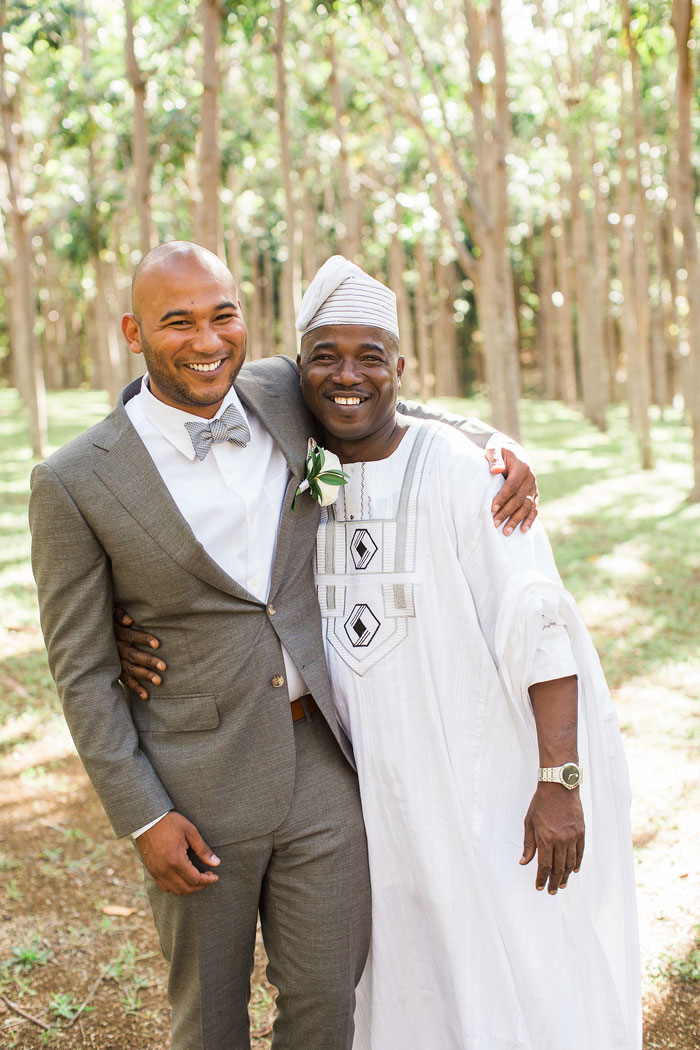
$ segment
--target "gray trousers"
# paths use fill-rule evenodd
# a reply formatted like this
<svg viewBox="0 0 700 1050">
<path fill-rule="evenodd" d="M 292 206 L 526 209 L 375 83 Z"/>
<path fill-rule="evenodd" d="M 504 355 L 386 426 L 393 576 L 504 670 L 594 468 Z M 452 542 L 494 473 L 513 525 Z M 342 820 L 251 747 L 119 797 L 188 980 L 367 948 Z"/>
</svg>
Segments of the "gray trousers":
<svg viewBox="0 0 700 1050">
<path fill-rule="evenodd" d="M 250 1050 L 248 1007 L 258 911 L 269 962 L 267 976 L 279 991 L 272 1050 L 351 1050 L 355 992 L 368 952 L 370 925 L 370 896 L 367 851 L 356 776 L 348 765 L 320 713 L 295 723 L 296 775 L 292 805 L 281 825 L 269 835 L 223 846 L 210 843 L 221 860 L 218 882 L 195 894 L 178 896 L 161 891 L 147 874 L 148 893 L 163 951 L 170 964 L 168 995 L 172 1006 L 172 1050 Z"/>
</svg>

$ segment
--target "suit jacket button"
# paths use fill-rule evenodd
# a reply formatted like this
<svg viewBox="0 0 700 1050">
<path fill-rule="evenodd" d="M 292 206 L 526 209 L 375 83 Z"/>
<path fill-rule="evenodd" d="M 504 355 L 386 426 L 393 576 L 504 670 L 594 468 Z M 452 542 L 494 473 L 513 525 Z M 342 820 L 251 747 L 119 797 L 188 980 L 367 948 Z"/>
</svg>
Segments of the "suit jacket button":
<svg viewBox="0 0 700 1050">
<path fill-rule="evenodd" d="M 275 688 L 280 688 L 285 684 L 285 680 L 283 675 L 278 674 L 273 676 L 271 680 L 271 685 Z"/>
<path fill-rule="evenodd" d="M 270 603 L 267 607 L 267 611 L 270 616 L 271 616 L 275 615 L 276 611 L 274 604 Z"/>
</svg>

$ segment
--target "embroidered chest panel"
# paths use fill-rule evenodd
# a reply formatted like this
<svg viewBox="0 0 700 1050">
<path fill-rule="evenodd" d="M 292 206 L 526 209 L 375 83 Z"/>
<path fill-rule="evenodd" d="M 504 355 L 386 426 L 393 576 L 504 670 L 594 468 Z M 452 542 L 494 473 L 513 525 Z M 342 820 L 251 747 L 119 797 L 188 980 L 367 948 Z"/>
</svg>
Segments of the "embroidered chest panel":
<svg viewBox="0 0 700 1050">
<path fill-rule="evenodd" d="M 338 501 L 324 512 L 317 536 L 315 559 L 316 586 L 327 639 L 339 658 L 358 675 L 364 675 L 408 636 L 409 620 L 415 617 L 416 567 L 419 550 L 419 494 L 423 480 L 427 454 L 431 443 L 429 428 L 420 428 L 409 452 L 394 517 L 373 517 L 372 493 L 366 487 L 364 466 L 346 487 Z"/>
</svg>

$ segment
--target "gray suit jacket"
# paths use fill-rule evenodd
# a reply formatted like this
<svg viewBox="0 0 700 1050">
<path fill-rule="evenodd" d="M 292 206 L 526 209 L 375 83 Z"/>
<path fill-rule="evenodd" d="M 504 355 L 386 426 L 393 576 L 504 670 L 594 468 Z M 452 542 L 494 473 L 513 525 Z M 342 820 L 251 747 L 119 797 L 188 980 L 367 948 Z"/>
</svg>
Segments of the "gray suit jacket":
<svg viewBox="0 0 700 1050">
<path fill-rule="evenodd" d="M 128 388 L 112 414 L 34 468 L 30 504 L 32 559 L 49 662 L 78 752 L 118 836 L 128 834 L 173 806 L 193 821 L 211 847 L 266 833 L 281 822 L 290 805 L 294 780 L 295 752 L 287 689 L 273 685 L 284 672 L 280 641 L 295 661 L 346 757 L 352 762 L 352 751 L 333 713 L 312 571 L 312 553 L 319 516 L 318 505 L 308 497 L 298 499 L 294 513 L 290 504 L 303 473 L 307 443 L 316 426 L 301 399 L 296 369 L 288 358 L 280 357 L 245 365 L 235 385 L 243 403 L 252 409 L 281 448 L 292 473 L 285 495 L 267 607 L 228 576 L 205 552 L 182 517 L 124 409 L 124 401 L 137 392 L 139 380 Z M 124 604 L 138 623 L 158 634 L 169 662 L 167 678 L 144 704 L 117 682 L 120 667 L 112 630 L 113 603 Z M 486 439 L 476 426 L 474 438 L 481 444 Z"/>
<path fill-rule="evenodd" d="M 30 504 L 33 564 L 50 666 L 78 752 L 118 835 L 127 834 L 173 806 L 194 821 L 211 846 L 268 832 L 281 822 L 291 802 L 295 756 L 287 690 L 271 684 L 284 670 L 280 640 L 289 651 L 348 759 L 352 754 L 333 713 L 310 562 L 320 510 L 311 498 L 299 499 L 293 513 L 290 504 L 303 473 L 308 438 L 315 427 L 301 400 L 297 372 L 288 358 L 276 358 L 245 367 L 235 386 L 243 402 L 254 411 L 282 449 L 292 474 L 284 500 L 267 607 L 226 574 L 206 553 L 181 515 L 120 402 L 108 417 L 34 468 Z M 158 634 L 170 659 L 166 681 L 145 704 L 126 692 L 117 681 L 120 663 L 112 635 L 113 602 L 123 603 L 139 623 Z M 137 392 L 136 383 L 122 397 Z"/>
</svg>

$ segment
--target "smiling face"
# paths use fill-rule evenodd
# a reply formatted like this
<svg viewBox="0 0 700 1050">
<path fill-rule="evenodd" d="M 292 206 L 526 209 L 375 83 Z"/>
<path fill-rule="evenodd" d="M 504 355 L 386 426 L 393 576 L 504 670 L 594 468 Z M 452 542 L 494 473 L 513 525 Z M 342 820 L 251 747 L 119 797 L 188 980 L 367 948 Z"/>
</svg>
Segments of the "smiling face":
<svg viewBox="0 0 700 1050">
<path fill-rule="evenodd" d="M 404 362 L 400 355 L 396 338 L 384 329 L 362 325 L 335 325 L 317 327 L 303 336 L 299 360 L 302 393 L 306 404 L 319 421 L 328 448 L 338 454 L 344 463 L 385 458 L 396 446 L 400 437 L 400 426 L 397 422 L 395 408 Z"/>
<path fill-rule="evenodd" d="M 122 318 L 122 328 L 130 350 L 145 357 L 152 394 L 167 404 L 207 419 L 214 416 L 237 375 L 245 358 L 247 333 L 233 277 L 216 256 L 198 246 L 177 242 L 172 245 L 164 245 L 146 257 L 135 277 L 133 291 L 133 313 Z"/>
</svg>

